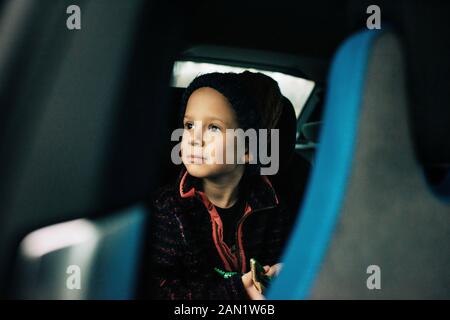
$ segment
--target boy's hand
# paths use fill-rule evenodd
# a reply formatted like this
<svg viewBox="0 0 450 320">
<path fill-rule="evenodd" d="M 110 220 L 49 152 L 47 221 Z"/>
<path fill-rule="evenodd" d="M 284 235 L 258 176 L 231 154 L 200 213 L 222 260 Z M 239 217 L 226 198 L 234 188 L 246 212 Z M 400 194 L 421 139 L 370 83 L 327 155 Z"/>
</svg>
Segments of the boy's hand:
<svg viewBox="0 0 450 320">
<path fill-rule="evenodd" d="M 246 290 L 247 294 L 251 300 L 265 300 L 265 296 L 260 293 L 259 292 L 254 285 L 251 272 L 247 272 L 249 273 L 246 273 L 241 277 L 243 282 L 244 287 Z M 266 265 L 265 267 L 264 265 L 265 274 L 272 277 L 277 276 L 281 270 L 283 266 L 283 264 L 282 263 L 278 263 L 271 266 Z"/>
<path fill-rule="evenodd" d="M 246 289 L 247 294 L 251 300 L 265 300 L 265 297 L 260 293 L 259 292 L 254 285 L 254 284 L 251 271 L 246 273 L 241 277 L 245 289 Z M 270 266 L 264 266 L 264 269 L 266 273 L 270 270 Z"/>
<path fill-rule="evenodd" d="M 278 263 L 273 265 L 267 270 L 269 271 L 266 271 L 266 275 L 269 276 L 273 277 L 274 276 L 278 276 L 278 275 L 281 270 L 283 266 L 283 264 L 282 263 Z"/>
</svg>

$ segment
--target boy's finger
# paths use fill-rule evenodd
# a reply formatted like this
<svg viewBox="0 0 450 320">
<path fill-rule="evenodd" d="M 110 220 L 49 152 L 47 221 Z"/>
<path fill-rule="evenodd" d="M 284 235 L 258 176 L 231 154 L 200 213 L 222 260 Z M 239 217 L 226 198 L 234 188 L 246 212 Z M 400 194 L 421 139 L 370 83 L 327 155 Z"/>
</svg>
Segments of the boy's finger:
<svg viewBox="0 0 450 320">
<path fill-rule="evenodd" d="M 259 292 L 255 287 L 252 287 L 247 290 L 248 295 L 251 300 L 266 300 L 264 296 L 260 293 Z"/>
<path fill-rule="evenodd" d="M 280 269 L 279 266 L 275 265 L 274 266 L 273 265 L 267 273 L 266 271 L 266 275 L 271 276 L 275 276 L 279 273 Z"/>
</svg>

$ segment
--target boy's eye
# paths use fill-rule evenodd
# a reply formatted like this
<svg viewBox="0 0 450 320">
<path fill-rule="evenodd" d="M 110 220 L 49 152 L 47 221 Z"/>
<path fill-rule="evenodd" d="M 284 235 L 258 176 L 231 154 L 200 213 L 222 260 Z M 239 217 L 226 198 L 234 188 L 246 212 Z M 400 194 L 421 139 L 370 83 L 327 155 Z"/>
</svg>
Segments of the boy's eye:
<svg viewBox="0 0 450 320">
<path fill-rule="evenodd" d="M 192 129 L 193 128 L 193 124 L 191 122 L 187 122 L 184 124 L 184 128 L 188 130 Z"/>
<path fill-rule="evenodd" d="M 218 132 L 220 131 L 220 127 L 219 127 L 215 125 L 210 125 L 209 127 L 209 131 L 210 130 L 213 132 Z"/>
</svg>

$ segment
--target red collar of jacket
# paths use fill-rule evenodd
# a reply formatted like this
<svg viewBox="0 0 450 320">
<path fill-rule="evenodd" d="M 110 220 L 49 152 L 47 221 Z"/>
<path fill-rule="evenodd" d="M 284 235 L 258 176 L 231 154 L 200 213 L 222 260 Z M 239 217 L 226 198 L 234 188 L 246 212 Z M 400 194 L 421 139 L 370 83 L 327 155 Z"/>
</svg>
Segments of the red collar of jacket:
<svg viewBox="0 0 450 320">
<path fill-rule="evenodd" d="M 246 201 L 250 206 L 253 211 L 258 211 L 267 208 L 276 206 L 279 202 L 278 197 L 268 177 L 259 175 L 251 177 L 244 175 L 242 183 L 247 192 L 246 197 Z M 201 180 L 190 175 L 184 167 L 178 179 L 179 193 L 182 198 L 188 198 L 193 197 L 197 194 L 198 195 L 202 194 Z"/>
<path fill-rule="evenodd" d="M 270 181 L 267 176 L 257 176 L 249 177 L 244 175 L 241 182 L 245 195 L 246 206 L 241 219 L 237 226 L 237 253 L 232 253 L 229 247 L 223 240 L 223 227 L 221 219 L 215 207 L 206 196 L 201 187 L 201 180 L 192 176 L 191 177 L 184 167 L 178 180 L 180 197 L 185 198 L 191 198 L 196 196 L 200 198 L 210 215 L 212 226 L 212 235 L 215 245 L 220 257 L 224 264 L 224 268 L 228 271 L 235 271 L 246 272 L 247 267 L 246 258 L 242 241 L 242 225 L 248 215 L 261 210 L 273 208 L 277 206 L 279 201 L 275 191 Z"/>
</svg>

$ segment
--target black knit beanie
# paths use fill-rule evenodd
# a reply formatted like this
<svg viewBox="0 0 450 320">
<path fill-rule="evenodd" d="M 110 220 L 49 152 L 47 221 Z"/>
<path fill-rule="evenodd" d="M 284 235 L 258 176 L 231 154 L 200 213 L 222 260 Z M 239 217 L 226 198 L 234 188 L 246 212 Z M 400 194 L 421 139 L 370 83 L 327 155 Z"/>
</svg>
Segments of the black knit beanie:
<svg viewBox="0 0 450 320">
<path fill-rule="evenodd" d="M 181 117 L 184 115 L 188 100 L 192 93 L 196 90 L 203 87 L 209 87 L 219 92 L 226 97 L 236 114 L 239 128 L 246 130 L 250 128 L 258 129 L 261 128 L 261 120 L 260 113 L 257 107 L 256 100 L 253 93 L 249 89 L 247 85 L 239 74 L 233 73 L 223 73 L 215 72 L 213 73 L 204 74 L 195 78 L 186 89 L 182 98 L 181 113 Z"/>
</svg>

